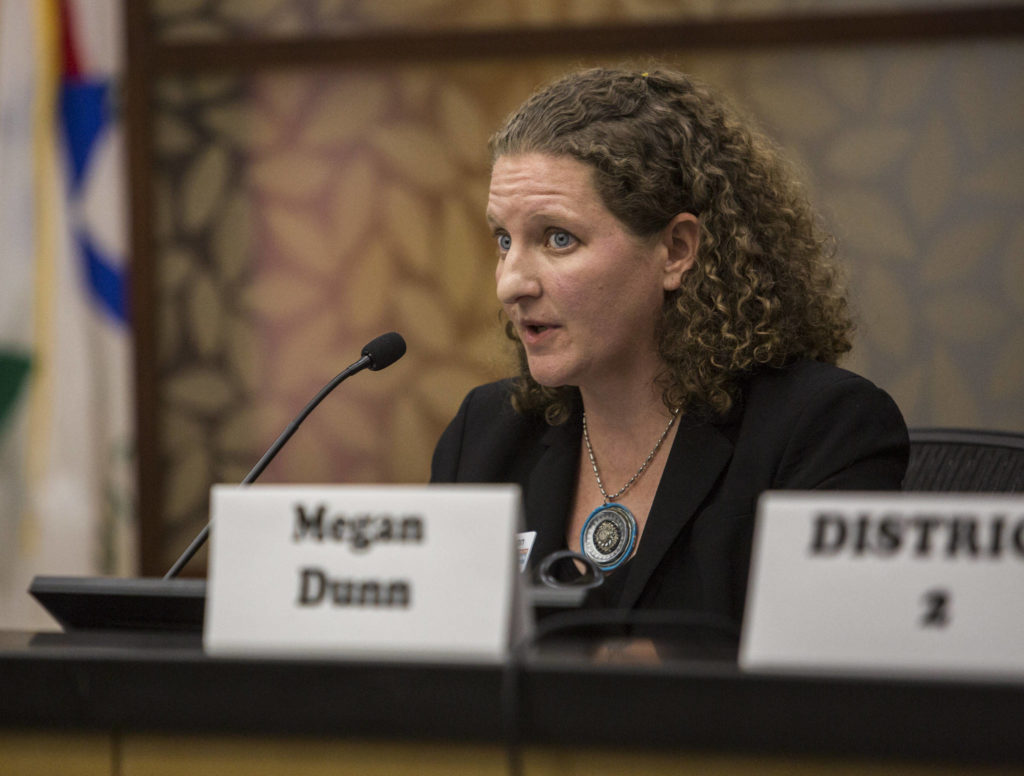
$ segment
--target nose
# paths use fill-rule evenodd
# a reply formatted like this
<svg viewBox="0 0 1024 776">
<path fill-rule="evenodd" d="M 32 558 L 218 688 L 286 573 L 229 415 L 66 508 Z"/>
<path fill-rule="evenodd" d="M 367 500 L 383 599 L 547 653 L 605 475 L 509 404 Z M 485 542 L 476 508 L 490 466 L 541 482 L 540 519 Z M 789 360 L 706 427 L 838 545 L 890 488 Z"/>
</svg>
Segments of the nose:
<svg viewBox="0 0 1024 776">
<path fill-rule="evenodd" d="M 503 305 L 513 304 L 525 298 L 539 297 L 541 293 L 541 286 L 535 261 L 528 251 L 521 250 L 513 246 L 497 264 L 495 272 L 497 297 Z"/>
</svg>

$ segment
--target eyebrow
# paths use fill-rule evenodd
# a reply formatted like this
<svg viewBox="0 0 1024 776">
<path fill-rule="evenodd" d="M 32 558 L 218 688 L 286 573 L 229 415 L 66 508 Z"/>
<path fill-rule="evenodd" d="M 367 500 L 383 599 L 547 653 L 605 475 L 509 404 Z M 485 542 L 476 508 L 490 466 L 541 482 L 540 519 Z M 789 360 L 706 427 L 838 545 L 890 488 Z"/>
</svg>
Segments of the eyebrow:
<svg viewBox="0 0 1024 776">
<path fill-rule="evenodd" d="M 527 220 L 536 220 L 562 222 L 568 222 L 571 224 L 579 220 L 581 216 L 569 206 L 546 206 L 530 213 Z M 485 213 L 485 218 L 488 224 L 492 226 L 500 226 L 502 222 L 489 208 Z"/>
</svg>

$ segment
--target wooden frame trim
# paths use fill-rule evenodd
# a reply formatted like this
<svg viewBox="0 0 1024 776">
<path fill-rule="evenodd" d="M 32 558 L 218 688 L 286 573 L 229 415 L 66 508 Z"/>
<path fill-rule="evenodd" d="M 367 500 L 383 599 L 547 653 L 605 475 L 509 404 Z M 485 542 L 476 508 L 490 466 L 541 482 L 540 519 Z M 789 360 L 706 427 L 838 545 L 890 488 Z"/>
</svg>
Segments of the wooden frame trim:
<svg viewBox="0 0 1024 776">
<path fill-rule="evenodd" d="M 250 71 L 293 66 L 339 65 L 366 62 L 443 61 L 505 57 L 530 57 L 555 55 L 656 54 L 672 50 L 752 49 L 786 46 L 842 46 L 897 42 L 902 43 L 983 37 L 1008 37 L 1024 35 L 1024 6 L 994 6 L 933 10 L 915 10 L 762 16 L 712 20 L 698 20 L 547 27 L 524 27 L 472 30 L 435 30 L 387 29 L 340 36 L 288 38 L 261 38 L 199 43 L 156 42 L 153 51 L 154 69 L 159 73 L 190 71 Z"/>
<path fill-rule="evenodd" d="M 124 3 L 124 18 L 126 41 L 126 61 L 124 85 L 124 110 L 129 201 L 131 209 L 129 235 L 131 261 L 131 278 L 136 444 L 136 505 L 139 529 L 138 544 L 141 575 L 146 576 L 163 576 L 163 569 L 159 569 L 163 480 L 161 471 L 157 355 L 158 350 L 156 326 L 157 272 L 155 249 L 154 199 L 152 186 L 153 152 L 151 109 L 151 92 L 155 79 L 152 54 L 154 47 L 147 3 L 130 0 Z"/>
</svg>

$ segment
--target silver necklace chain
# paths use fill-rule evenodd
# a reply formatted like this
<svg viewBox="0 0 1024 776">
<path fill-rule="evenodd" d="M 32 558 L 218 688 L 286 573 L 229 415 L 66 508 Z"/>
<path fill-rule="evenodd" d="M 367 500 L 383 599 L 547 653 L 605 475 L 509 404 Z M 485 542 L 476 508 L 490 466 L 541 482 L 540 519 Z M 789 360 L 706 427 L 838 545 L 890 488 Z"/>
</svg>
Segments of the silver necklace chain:
<svg viewBox="0 0 1024 776">
<path fill-rule="evenodd" d="M 660 449 L 663 443 L 675 422 L 679 412 L 679 407 L 673 411 L 670 421 L 646 459 L 637 471 L 621 489 L 614 494 L 609 495 L 604 487 L 589 437 L 585 410 L 583 413 L 582 420 L 583 434 L 590 462 L 600 491 L 606 503 L 610 503 L 625 493 L 637 480 L 647 468 Z"/>
</svg>

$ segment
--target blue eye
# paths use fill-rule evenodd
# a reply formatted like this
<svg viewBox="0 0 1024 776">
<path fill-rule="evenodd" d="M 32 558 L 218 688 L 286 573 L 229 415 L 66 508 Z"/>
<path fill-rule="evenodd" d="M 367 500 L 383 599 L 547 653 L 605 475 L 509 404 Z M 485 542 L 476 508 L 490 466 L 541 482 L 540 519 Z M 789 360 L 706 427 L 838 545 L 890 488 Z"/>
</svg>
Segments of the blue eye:
<svg viewBox="0 0 1024 776">
<path fill-rule="evenodd" d="M 511 246 L 511 236 L 505 233 L 502 233 L 497 236 L 498 244 L 499 249 L 503 252 L 507 252 Z"/>
<path fill-rule="evenodd" d="M 548 241 L 551 246 L 557 249 L 564 249 L 572 246 L 575 241 L 575 237 L 571 234 L 565 231 L 559 230 L 555 230 L 550 233 L 548 237 Z"/>
</svg>

